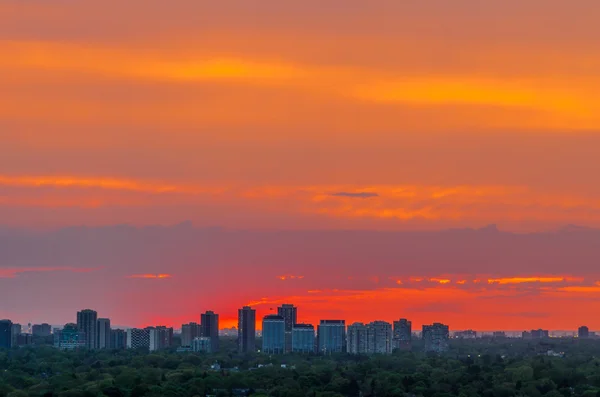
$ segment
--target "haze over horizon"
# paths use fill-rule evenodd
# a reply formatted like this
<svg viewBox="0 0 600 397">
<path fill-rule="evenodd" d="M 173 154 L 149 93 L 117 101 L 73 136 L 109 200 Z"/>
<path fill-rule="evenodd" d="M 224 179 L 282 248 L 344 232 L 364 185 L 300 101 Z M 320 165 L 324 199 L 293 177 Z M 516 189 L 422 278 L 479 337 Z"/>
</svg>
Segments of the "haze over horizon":
<svg viewBox="0 0 600 397">
<path fill-rule="evenodd" d="M 596 182 L 600 169 L 600 1 L 510 0 L 483 3 L 477 0 L 280 2 L 275 0 L 202 2 L 191 0 L 73 1 L 5 0 L 0 3 L 0 302 L 0 316 L 22 322 L 71 322 L 77 310 L 90 307 L 119 324 L 142 325 L 197 321 L 200 311 L 216 310 L 226 327 L 235 324 L 235 310 L 245 304 L 256 305 L 259 317 L 281 302 L 297 304 L 302 321 L 339 317 L 351 322 L 406 317 L 418 324 L 441 320 L 455 329 L 574 329 L 583 324 L 600 329 L 600 320 L 593 316 L 600 307 L 600 185 Z"/>
</svg>

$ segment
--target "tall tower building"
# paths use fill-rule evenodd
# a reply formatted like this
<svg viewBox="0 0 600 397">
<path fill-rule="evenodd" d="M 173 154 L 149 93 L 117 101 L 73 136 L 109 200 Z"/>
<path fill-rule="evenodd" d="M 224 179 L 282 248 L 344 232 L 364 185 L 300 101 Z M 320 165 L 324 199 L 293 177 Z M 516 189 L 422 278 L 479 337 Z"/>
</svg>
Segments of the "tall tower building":
<svg viewBox="0 0 600 397">
<path fill-rule="evenodd" d="M 126 345 L 128 349 L 135 349 L 144 348 L 149 349 L 150 345 L 150 331 L 153 327 L 148 327 L 143 329 L 133 328 L 127 330 L 127 334 Z"/>
<path fill-rule="evenodd" d="M 72 350 L 76 349 L 87 348 L 87 341 L 85 333 L 82 331 L 80 331 L 77 325 L 72 323 L 68 323 L 60 330 L 55 330 L 54 335 L 54 347 L 64 350 Z"/>
<path fill-rule="evenodd" d="M 278 315 L 284 318 L 285 324 L 285 352 L 288 353 L 292 351 L 292 335 L 293 327 L 297 322 L 297 308 L 292 304 L 282 304 L 278 309 Z"/>
<path fill-rule="evenodd" d="M 295 353 L 310 353 L 314 352 L 315 348 L 315 332 L 313 324 L 294 324 L 292 332 L 292 351 Z"/>
<path fill-rule="evenodd" d="M 345 320 L 321 320 L 317 330 L 318 338 L 318 352 L 323 354 L 340 353 L 345 351 L 346 343 L 346 333 Z"/>
<path fill-rule="evenodd" d="M 12 347 L 12 324 L 11 320 L 4 320 L 0 320 L 0 348 L 7 348 L 7 349 Z"/>
<path fill-rule="evenodd" d="M 284 317 L 277 315 L 268 315 L 263 318 L 262 327 L 262 352 L 268 354 L 283 354 L 285 351 L 285 321 Z"/>
<path fill-rule="evenodd" d="M 441 353 L 447 351 L 449 348 L 449 326 L 439 323 L 435 323 L 431 325 L 423 325 L 422 330 L 422 337 L 424 341 L 425 345 L 425 351 L 430 352 Z"/>
<path fill-rule="evenodd" d="M 77 327 L 79 331 L 84 333 L 85 341 L 85 348 L 90 349 L 97 349 L 97 342 L 98 344 L 97 335 L 97 312 L 89 309 L 87 309 L 77 312 Z"/>
<path fill-rule="evenodd" d="M 164 326 L 158 326 L 156 327 L 150 327 L 149 332 L 149 351 L 155 351 L 164 349 L 169 348 L 172 344 L 173 328 L 168 328 Z"/>
<path fill-rule="evenodd" d="M 578 330 L 578 337 L 581 338 L 589 338 L 589 328 L 586 326 L 580 326 Z"/>
<path fill-rule="evenodd" d="M 51 335 L 51 327 L 48 323 L 44 323 L 42 324 L 34 324 L 32 328 L 32 333 L 34 337 L 46 337 Z"/>
<path fill-rule="evenodd" d="M 191 346 L 194 339 L 201 336 L 201 329 L 200 325 L 194 322 L 190 322 L 192 323 L 182 325 L 181 340 L 181 346 L 187 346 L 185 347 Z"/>
<path fill-rule="evenodd" d="M 111 349 L 126 349 L 127 347 L 127 331 L 120 329 L 111 329 L 110 336 L 111 341 L 110 346 Z"/>
<path fill-rule="evenodd" d="M 256 332 L 255 328 L 256 326 L 256 311 L 248 306 L 244 306 L 243 308 L 238 310 L 238 348 L 241 353 L 250 353 L 255 352 L 256 348 L 255 344 Z"/>
<path fill-rule="evenodd" d="M 367 350 L 369 354 L 392 354 L 392 337 L 393 339 L 392 325 L 384 321 L 374 321 L 367 325 Z"/>
<path fill-rule="evenodd" d="M 357 322 L 349 326 L 347 330 L 347 352 L 351 354 L 365 354 L 368 352 L 367 347 L 367 327 L 362 323 Z"/>
<path fill-rule="evenodd" d="M 211 352 L 219 352 L 219 315 L 214 313 L 213 311 L 208 311 L 201 315 L 201 334 L 198 336 L 207 337 L 211 339 Z"/>
<path fill-rule="evenodd" d="M 349 326 L 347 332 L 347 351 L 351 354 L 391 354 L 392 350 L 392 324 L 382 321 L 375 321 L 366 325 L 362 323 L 355 323 Z"/>
<path fill-rule="evenodd" d="M 11 329 L 11 342 L 12 346 L 17 346 L 18 344 L 18 338 L 19 336 L 22 332 L 22 328 L 21 324 L 15 323 L 13 323 Z"/>
<path fill-rule="evenodd" d="M 110 319 L 106 318 L 99 318 L 97 321 L 97 334 L 98 338 L 97 347 L 99 349 L 109 349 L 111 346 L 111 332 Z"/>
<path fill-rule="evenodd" d="M 393 349 L 407 350 L 411 350 L 412 340 L 412 324 L 410 320 L 405 319 L 401 319 L 398 321 L 393 321 Z"/>
</svg>

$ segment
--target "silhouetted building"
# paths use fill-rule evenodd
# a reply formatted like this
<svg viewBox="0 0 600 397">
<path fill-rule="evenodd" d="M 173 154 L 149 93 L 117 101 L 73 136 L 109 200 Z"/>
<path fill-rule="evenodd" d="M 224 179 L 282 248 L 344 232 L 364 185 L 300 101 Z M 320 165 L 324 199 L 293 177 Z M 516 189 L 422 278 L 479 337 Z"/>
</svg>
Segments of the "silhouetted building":
<svg viewBox="0 0 600 397">
<path fill-rule="evenodd" d="M 581 338 L 589 338 L 590 334 L 589 332 L 589 328 L 586 326 L 580 326 L 578 330 L 578 337 Z"/>
<path fill-rule="evenodd" d="M 127 331 L 120 329 L 111 329 L 110 332 L 110 348 L 113 349 L 126 349 L 127 347 Z"/>
<path fill-rule="evenodd" d="M 466 330 L 462 331 L 458 331 L 454 333 L 454 337 L 458 339 L 475 339 L 477 338 L 477 334 L 476 331 L 470 330 Z"/>
<path fill-rule="evenodd" d="M 494 337 L 492 338 L 506 338 L 506 333 L 503 331 L 495 331 L 492 336 Z"/>
<path fill-rule="evenodd" d="M 95 349 L 98 347 L 97 332 L 97 312 L 89 309 L 86 309 L 81 311 L 77 312 L 77 327 L 80 332 L 84 333 L 85 337 L 85 347 L 89 349 Z"/>
<path fill-rule="evenodd" d="M 392 354 L 392 341 L 393 337 L 392 326 L 390 323 L 383 321 L 375 321 L 367 324 L 367 354 Z"/>
<path fill-rule="evenodd" d="M 11 342 L 12 346 L 17 346 L 17 340 L 18 336 L 22 333 L 22 328 L 21 324 L 15 323 L 13 323 L 11 329 Z"/>
<path fill-rule="evenodd" d="M 149 349 L 150 345 L 150 332 L 151 326 L 143 329 L 136 328 L 128 329 L 127 332 L 127 348 L 132 349 L 146 348 Z"/>
<path fill-rule="evenodd" d="M 359 323 L 355 323 L 349 326 L 347 332 L 347 352 L 353 354 L 392 354 L 392 345 L 393 333 L 391 324 L 383 321 L 376 321 L 368 324 Z"/>
<path fill-rule="evenodd" d="M 109 349 L 111 342 L 111 332 L 110 319 L 104 318 L 99 318 L 97 321 L 97 333 L 98 337 L 97 348 L 102 349 Z"/>
<path fill-rule="evenodd" d="M 539 339 L 548 338 L 549 336 L 549 332 L 548 330 L 538 329 L 536 330 L 531 330 L 530 334 L 532 339 Z"/>
<path fill-rule="evenodd" d="M 0 320 L 0 348 L 4 348 L 8 349 L 12 347 L 12 322 L 6 319 L 4 320 Z"/>
<path fill-rule="evenodd" d="M 277 315 L 268 315 L 263 318 L 262 327 L 262 352 L 268 354 L 283 354 L 285 351 L 285 321 L 284 317 Z"/>
<path fill-rule="evenodd" d="M 238 348 L 241 353 L 248 353 L 255 352 L 256 350 L 256 311 L 248 306 L 246 306 L 238 310 Z"/>
<path fill-rule="evenodd" d="M 363 323 L 357 322 L 348 326 L 347 331 L 347 352 L 351 354 L 368 354 L 368 339 L 367 326 Z"/>
<path fill-rule="evenodd" d="M 313 353 L 315 349 L 315 335 L 314 326 L 311 324 L 294 324 L 292 331 L 292 351 L 296 353 Z"/>
<path fill-rule="evenodd" d="M 282 304 L 278 309 L 278 315 L 283 317 L 285 321 L 285 352 L 288 353 L 292 351 L 292 335 L 293 327 L 297 322 L 297 308 L 292 304 Z"/>
<path fill-rule="evenodd" d="M 149 336 L 149 350 L 152 351 L 162 350 L 168 348 L 172 346 L 173 332 L 173 328 L 168 328 L 164 326 L 159 326 L 155 327 L 150 327 Z"/>
<path fill-rule="evenodd" d="M 344 352 L 346 345 L 346 333 L 345 320 L 321 320 L 317 330 L 318 346 L 318 353 L 328 354 Z"/>
<path fill-rule="evenodd" d="M 32 344 L 33 342 L 33 338 L 31 334 L 26 333 L 22 333 L 17 336 L 16 341 L 16 346 L 27 346 Z"/>
<path fill-rule="evenodd" d="M 441 353 L 447 351 L 449 348 L 449 326 L 439 323 L 435 323 L 431 325 L 423 325 L 422 330 L 422 336 L 424 341 L 425 347 L 425 352 L 430 352 Z"/>
<path fill-rule="evenodd" d="M 219 316 L 212 311 L 208 311 L 201 315 L 201 331 L 200 336 L 205 337 L 211 338 L 211 352 L 218 352 L 219 348 Z"/>
<path fill-rule="evenodd" d="M 34 337 L 46 337 L 51 335 L 51 327 L 48 323 L 44 323 L 42 324 L 34 324 L 32 328 L 32 333 Z"/>
<path fill-rule="evenodd" d="M 412 345 L 412 322 L 406 319 L 401 319 L 398 321 L 393 321 L 393 349 L 410 350 Z"/>
<path fill-rule="evenodd" d="M 60 330 L 56 330 L 54 333 L 54 347 L 64 350 L 73 350 L 81 348 L 87 348 L 87 338 L 84 332 L 80 330 L 76 324 L 72 323 L 68 323 Z"/>
<path fill-rule="evenodd" d="M 195 352 L 202 352 L 211 353 L 212 351 L 212 338 L 208 337 L 196 337 L 192 342 L 192 350 Z"/>
<path fill-rule="evenodd" d="M 194 322 L 190 322 L 192 323 L 182 325 L 181 340 L 181 346 L 192 346 L 192 341 L 197 337 L 201 336 L 201 328 L 199 324 Z"/>
</svg>

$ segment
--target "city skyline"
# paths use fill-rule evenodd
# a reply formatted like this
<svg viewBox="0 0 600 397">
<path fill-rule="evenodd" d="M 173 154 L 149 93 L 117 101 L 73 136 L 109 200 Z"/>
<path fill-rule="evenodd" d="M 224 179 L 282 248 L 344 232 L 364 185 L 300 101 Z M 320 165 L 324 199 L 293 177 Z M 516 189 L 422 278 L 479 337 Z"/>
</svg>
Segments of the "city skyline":
<svg viewBox="0 0 600 397">
<path fill-rule="evenodd" d="M 404 318 L 391 322 L 376 320 L 369 323 L 359 322 L 347 324 L 345 320 L 321 319 L 316 326 L 298 320 L 297 312 L 298 307 L 293 304 L 285 303 L 278 307 L 277 314 L 267 314 L 261 318 L 262 328 L 256 329 L 256 310 L 246 305 L 238 310 L 237 349 L 242 354 L 257 352 L 270 355 L 297 353 L 333 354 L 337 353 L 360 354 L 390 354 L 394 351 L 412 351 L 414 338 L 422 339 L 424 352 L 443 353 L 449 350 L 450 339 L 501 338 L 520 338 L 524 340 L 540 340 L 555 337 L 551 331 L 542 328 L 525 330 L 516 335 L 499 330 L 487 334 L 470 329 L 450 331 L 450 325 L 437 322 L 423 324 L 421 333 L 412 331 L 412 321 Z M 53 346 L 62 350 L 84 349 L 91 350 L 114 349 L 146 349 L 151 352 L 177 347 L 177 352 L 196 352 L 215 353 L 219 352 L 221 334 L 218 323 L 219 314 L 212 311 L 202 312 L 200 324 L 194 322 L 183 324 L 177 337 L 180 341 L 175 345 L 173 327 L 162 325 L 123 329 L 111 327 L 110 318 L 98 318 L 98 313 L 90 309 L 84 309 L 76 312 L 77 323 L 68 323 L 52 330 Z M 5 319 L 0 321 L 0 348 L 23 347 L 42 341 L 42 345 L 48 343 L 49 324 L 28 324 L 25 333 L 21 324 Z M 583 324 L 569 335 L 560 336 L 584 339 L 596 339 L 600 336 Z M 261 348 L 256 345 L 257 338 L 261 338 Z"/>
</svg>

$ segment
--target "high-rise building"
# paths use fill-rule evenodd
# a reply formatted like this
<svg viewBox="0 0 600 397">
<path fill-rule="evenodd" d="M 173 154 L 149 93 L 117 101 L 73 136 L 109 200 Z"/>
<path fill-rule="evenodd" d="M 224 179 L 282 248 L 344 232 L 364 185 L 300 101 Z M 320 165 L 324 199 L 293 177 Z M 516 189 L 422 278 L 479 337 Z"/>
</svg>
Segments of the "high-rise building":
<svg viewBox="0 0 600 397">
<path fill-rule="evenodd" d="M 458 331 L 454 333 L 454 337 L 458 339 L 476 339 L 477 337 L 477 332 L 473 330 L 465 330 L 463 331 Z"/>
<path fill-rule="evenodd" d="M 355 323 L 349 326 L 347 332 L 347 352 L 353 354 L 391 354 L 392 350 L 392 338 L 393 336 L 391 324 L 383 321 L 375 321 L 366 325 L 362 323 Z"/>
<path fill-rule="evenodd" d="M 549 332 L 548 330 L 538 329 L 536 330 L 531 330 L 530 333 L 532 339 L 537 339 L 548 338 L 549 336 Z"/>
<path fill-rule="evenodd" d="M 64 350 L 72 350 L 82 348 L 87 348 L 87 338 L 84 332 L 80 331 L 79 327 L 73 323 L 67 323 L 63 328 L 59 330 L 55 330 L 54 335 L 54 347 Z"/>
<path fill-rule="evenodd" d="M 197 352 L 202 352 L 211 353 L 212 351 L 212 338 L 208 337 L 197 337 L 192 341 L 191 348 L 192 346 L 192 351 Z"/>
<path fill-rule="evenodd" d="M 102 349 L 109 349 L 111 342 L 111 334 L 110 319 L 106 318 L 99 318 L 97 321 L 97 333 L 98 339 L 97 344 L 97 348 Z"/>
<path fill-rule="evenodd" d="M 48 323 L 44 323 L 42 324 L 34 324 L 32 328 L 32 333 L 34 337 L 46 337 L 51 335 L 51 327 Z"/>
<path fill-rule="evenodd" d="M 0 320 L 0 348 L 7 348 L 7 349 L 12 347 L 12 322 L 6 319 L 4 320 Z"/>
<path fill-rule="evenodd" d="M 410 350 L 412 345 L 412 322 L 406 319 L 401 319 L 398 321 L 393 321 L 393 349 Z"/>
<path fill-rule="evenodd" d="M 351 354 L 368 354 L 367 341 L 367 326 L 363 323 L 358 322 L 352 324 L 348 326 L 347 333 L 347 352 Z"/>
<path fill-rule="evenodd" d="M 392 326 L 390 323 L 383 321 L 374 321 L 367 325 L 367 352 L 370 354 L 392 354 L 392 341 L 393 337 Z"/>
<path fill-rule="evenodd" d="M 31 334 L 26 333 L 22 333 L 17 336 L 16 341 L 16 346 L 27 346 L 32 344 L 33 343 L 33 339 Z"/>
<path fill-rule="evenodd" d="M 192 346 L 192 341 L 197 337 L 201 336 L 201 328 L 199 324 L 194 322 L 190 322 L 192 323 L 182 325 L 181 340 L 181 346 Z"/>
<path fill-rule="evenodd" d="M 173 332 L 173 328 L 168 328 L 164 326 L 159 326 L 155 327 L 150 327 L 149 334 L 149 351 L 153 351 L 162 350 L 171 347 L 172 343 Z"/>
<path fill-rule="evenodd" d="M 17 346 L 18 344 L 18 340 L 17 342 L 18 337 L 22 332 L 22 328 L 21 324 L 15 323 L 13 323 L 11 329 L 11 342 L 12 346 Z"/>
<path fill-rule="evenodd" d="M 219 316 L 212 311 L 208 311 L 201 315 L 201 332 L 200 336 L 205 337 L 211 338 L 211 352 L 217 352 L 219 349 Z"/>
<path fill-rule="evenodd" d="M 424 341 L 425 347 L 425 352 L 430 352 L 441 353 L 447 351 L 449 348 L 449 326 L 439 323 L 434 323 L 431 325 L 423 325 L 422 330 L 422 337 Z"/>
<path fill-rule="evenodd" d="M 278 315 L 284 318 L 285 324 L 285 352 L 288 353 L 292 351 L 292 335 L 293 327 L 297 322 L 297 308 L 292 304 L 282 304 L 278 309 Z"/>
<path fill-rule="evenodd" d="M 318 346 L 318 352 L 323 354 L 340 353 L 345 351 L 346 343 L 346 333 L 345 320 L 321 320 L 317 330 Z"/>
<path fill-rule="evenodd" d="M 256 348 L 256 340 L 255 342 L 256 334 L 256 311 L 248 306 L 244 306 L 243 308 L 238 310 L 238 348 L 241 353 L 250 353 L 255 352 Z"/>
<path fill-rule="evenodd" d="M 89 349 L 97 349 L 97 345 L 98 341 L 97 336 L 97 311 L 86 309 L 81 311 L 77 312 L 77 327 L 79 331 L 85 333 L 85 347 Z"/>
<path fill-rule="evenodd" d="M 292 331 L 292 351 L 296 353 L 313 353 L 315 349 L 315 332 L 313 324 L 294 324 Z"/>
<path fill-rule="evenodd" d="M 151 326 L 143 329 L 136 328 L 128 329 L 127 332 L 127 348 L 131 349 L 135 349 L 144 348 L 149 349 L 150 345 L 150 332 Z"/>
<path fill-rule="evenodd" d="M 586 326 L 580 326 L 578 330 L 578 337 L 581 338 L 589 338 L 589 328 Z"/>
<path fill-rule="evenodd" d="M 268 354 L 283 354 L 285 351 L 285 321 L 284 317 L 277 315 L 268 315 L 263 318 L 262 327 L 262 352 Z"/>
<path fill-rule="evenodd" d="M 110 348 L 113 349 L 126 349 L 127 347 L 127 331 L 120 329 L 111 329 L 110 332 Z"/>
</svg>

